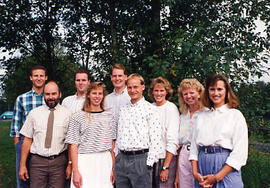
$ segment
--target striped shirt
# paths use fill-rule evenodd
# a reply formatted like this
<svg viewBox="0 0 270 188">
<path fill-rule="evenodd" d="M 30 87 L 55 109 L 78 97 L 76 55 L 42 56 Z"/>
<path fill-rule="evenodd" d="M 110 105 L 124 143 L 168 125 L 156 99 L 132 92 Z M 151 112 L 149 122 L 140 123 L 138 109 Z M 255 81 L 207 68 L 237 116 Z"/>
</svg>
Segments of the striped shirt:
<svg viewBox="0 0 270 188">
<path fill-rule="evenodd" d="M 113 113 L 109 111 L 96 112 L 88 113 L 84 111 L 80 111 L 73 114 L 70 121 L 66 138 L 66 143 L 70 144 L 74 144 L 78 146 L 78 154 L 87 154 L 97 152 L 107 151 L 111 150 L 112 146 L 112 141 L 116 139 L 116 124 L 114 118 Z"/>
<path fill-rule="evenodd" d="M 51 148 L 45 148 L 45 143 L 47 128 L 48 119 L 50 112 L 48 105 L 43 105 L 31 111 L 28 116 L 20 132 L 23 136 L 34 139 L 33 140 L 30 150 L 31 153 L 36 154 L 47 157 L 53 155 L 57 155 L 67 149 L 67 147 L 65 143 L 65 139 L 68 127 L 68 123 L 71 115 L 70 111 L 64 107 L 58 104 L 55 108 L 54 113 L 53 132 L 52 139 Z"/>
<path fill-rule="evenodd" d="M 13 137 L 18 137 L 20 136 L 19 132 L 26 119 L 27 116 L 31 110 L 44 104 L 45 104 L 44 98 L 43 97 L 43 93 L 40 95 L 39 95 L 32 89 L 30 91 L 18 96 L 14 105 L 14 116 L 12 120 L 10 132 L 10 136 Z"/>
</svg>

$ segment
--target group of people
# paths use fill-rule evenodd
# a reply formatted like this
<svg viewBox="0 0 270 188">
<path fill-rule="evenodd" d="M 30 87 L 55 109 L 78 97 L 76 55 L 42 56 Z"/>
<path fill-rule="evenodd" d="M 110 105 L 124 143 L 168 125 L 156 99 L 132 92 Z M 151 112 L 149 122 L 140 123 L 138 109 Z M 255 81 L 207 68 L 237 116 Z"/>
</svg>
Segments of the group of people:
<svg viewBox="0 0 270 188">
<path fill-rule="evenodd" d="M 75 74 L 76 94 L 66 97 L 60 106 L 61 90 L 55 81 L 46 82 L 47 78 L 46 69 L 42 66 L 36 66 L 31 69 L 30 79 L 33 83 L 32 90 L 17 97 L 14 107 L 14 116 L 11 127 L 11 136 L 15 139 L 16 159 L 17 187 L 45 187 L 108 188 L 112 187 L 121 188 L 131 187 L 135 188 L 166 187 L 188 188 L 211 187 L 221 188 L 226 187 L 239 188 L 243 187 L 240 168 L 246 164 L 248 152 L 248 136 L 247 125 L 244 117 L 240 111 L 236 109 L 239 103 L 226 77 L 220 74 L 214 74 L 207 78 L 205 88 L 196 78 L 189 78 L 181 81 L 177 91 L 178 96 L 180 113 L 176 105 L 170 101 L 173 95 L 173 90 L 168 80 L 162 77 L 153 78 L 147 93 L 152 103 L 144 99 L 145 81 L 141 75 L 134 73 L 128 76 L 125 67 L 120 64 L 114 64 L 111 69 L 111 81 L 114 87 L 113 92 L 107 95 L 106 86 L 101 82 L 90 82 L 88 72 L 80 69 Z M 71 179 L 70 186 L 67 180 Z"/>
</svg>

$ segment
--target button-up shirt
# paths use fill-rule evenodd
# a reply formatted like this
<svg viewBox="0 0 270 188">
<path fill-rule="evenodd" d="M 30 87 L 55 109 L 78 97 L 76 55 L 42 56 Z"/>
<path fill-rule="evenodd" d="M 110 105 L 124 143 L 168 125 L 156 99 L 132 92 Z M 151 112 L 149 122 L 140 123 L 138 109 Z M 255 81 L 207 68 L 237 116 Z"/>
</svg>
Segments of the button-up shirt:
<svg viewBox="0 0 270 188">
<path fill-rule="evenodd" d="M 240 111 L 236 109 L 232 108 L 228 108 L 226 104 L 219 108 L 207 110 L 199 115 L 197 120 L 193 134 L 189 160 L 198 160 L 198 150 L 199 146 L 220 146 L 227 149 L 231 150 L 230 154 L 226 160 L 226 164 L 227 164 L 237 170 L 239 170 L 242 166 L 246 164 L 248 153 L 248 131 L 246 122 L 244 117 Z"/>
<path fill-rule="evenodd" d="M 68 109 L 73 113 L 77 112 L 78 111 L 82 110 L 85 99 L 85 96 L 78 97 L 76 93 L 75 95 L 69 96 L 63 99 L 65 100 L 62 101 L 62 105 L 66 107 Z"/>
<path fill-rule="evenodd" d="M 152 166 L 154 162 L 157 162 L 161 153 L 165 150 L 163 147 L 161 140 L 161 130 L 162 132 L 160 121 L 159 114 L 156 107 L 143 98 L 134 104 L 131 104 L 121 108 L 119 114 L 118 130 L 117 139 L 117 145 L 120 150 L 129 151 L 134 151 L 146 149 L 150 149 L 149 150 L 147 161 L 147 165 Z"/>
<path fill-rule="evenodd" d="M 162 129 L 162 142 L 164 149 L 164 150 L 159 156 L 160 159 L 164 159 L 166 155 L 166 151 L 167 151 L 175 155 L 177 154 L 178 144 L 179 131 L 180 115 L 176 105 L 169 101 L 166 102 L 166 103 L 160 106 L 157 106 L 159 113 Z M 155 105 L 156 107 L 156 103 L 152 103 Z"/>
<path fill-rule="evenodd" d="M 68 127 L 69 119 L 71 115 L 70 111 L 64 107 L 58 104 L 55 108 L 54 112 L 53 133 L 52 137 L 51 148 L 45 148 L 45 142 L 47 129 L 47 125 L 48 119 L 50 112 L 48 105 L 43 105 L 31 111 L 28 116 L 20 132 L 23 136 L 34 139 L 33 140 L 30 150 L 31 153 L 40 155 L 46 157 L 52 156 L 53 155 L 57 155 L 65 150 L 67 147 L 65 143 L 65 139 Z"/>
<path fill-rule="evenodd" d="M 20 136 L 19 132 L 22 126 L 25 121 L 27 116 L 31 110 L 44 104 L 45 104 L 43 93 L 39 95 L 32 89 L 30 91 L 18 96 L 15 102 L 14 107 L 14 114 L 11 125 L 10 134 L 11 137 L 18 137 Z"/>
<path fill-rule="evenodd" d="M 119 111 L 121 107 L 128 105 L 132 102 L 130 102 L 130 97 L 127 92 L 127 88 L 126 88 L 119 94 L 117 94 L 114 89 L 114 91 L 105 97 L 105 109 L 113 112 L 116 122 L 118 122 L 119 116 Z"/>
<path fill-rule="evenodd" d="M 181 114 L 180 119 L 180 124 L 179 141 L 180 145 L 192 144 L 191 143 L 193 130 L 199 113 L 201 112 L 198 109 L 193 115 L 191 119 L 189 110 L 187 114 Z"/>
</svg>

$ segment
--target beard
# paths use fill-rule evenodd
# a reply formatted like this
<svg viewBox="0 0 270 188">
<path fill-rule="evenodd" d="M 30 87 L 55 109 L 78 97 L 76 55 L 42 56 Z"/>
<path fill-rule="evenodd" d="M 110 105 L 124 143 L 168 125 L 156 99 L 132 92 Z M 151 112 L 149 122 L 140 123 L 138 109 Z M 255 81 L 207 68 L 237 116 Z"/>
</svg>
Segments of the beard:
<svg viewBox="0 0 270 188">
<path fill-rule="evenodd" d="M 50 108 L 54 108 L 58 103 L 59 99 L 48 99 L 46 100 L 45 101 L 46 105 Z"/>
</svg>

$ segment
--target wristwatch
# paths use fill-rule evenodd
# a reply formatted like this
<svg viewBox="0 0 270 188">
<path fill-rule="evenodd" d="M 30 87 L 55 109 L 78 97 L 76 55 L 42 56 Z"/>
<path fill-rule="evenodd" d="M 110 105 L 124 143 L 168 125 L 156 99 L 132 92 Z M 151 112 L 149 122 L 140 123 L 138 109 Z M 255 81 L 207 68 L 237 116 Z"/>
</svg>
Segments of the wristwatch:
<svg viewBox="0 0 270 188">
<path fill-rule="evenodd" d="M 162 170 L 166 170 L 170 168 L 165 166 L 164 166 L 163 165 Z"/>
</svg>

